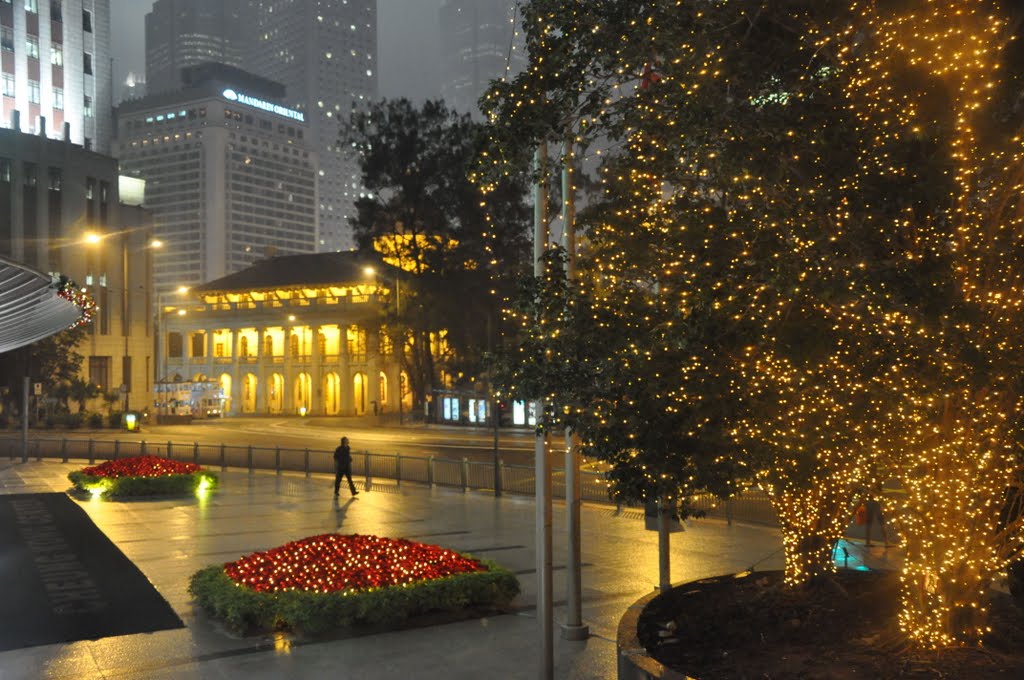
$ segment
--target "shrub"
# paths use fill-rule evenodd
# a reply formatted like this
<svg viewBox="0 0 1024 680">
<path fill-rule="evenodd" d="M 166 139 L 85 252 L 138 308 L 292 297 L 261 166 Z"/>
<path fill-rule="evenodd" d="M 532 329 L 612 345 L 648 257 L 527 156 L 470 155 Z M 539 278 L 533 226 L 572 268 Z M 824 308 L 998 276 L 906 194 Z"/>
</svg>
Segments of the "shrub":
<svg viewBox="0 0 1024 680">
<path fill-rule="evenodd" d="M 64 424 L 67 429 L 78 429 L 82 427 L 86 416 L 82 413 L 70 413 L 63 416 Z"/>
<path fill-rule="evenodd" d="M 108 415 L 108 427 L 115 429 L 121 427 L 123 416 L 122 412 L 113 412 Z"/>
<path fill-rule="evenodd" d="M 189 591 L 209 614 L 221 620 L 233 631 L 242 634 L 286 629 L 314 635 L 360 623 L 393 624 L 413 616 L 433 612 L 453 612 L 472 607 L 501 607 L 511 601 L 519 593 L 519 582 L 512 573 L 489 561 L 481 561 L 488 571 L 469 572 L 411 584 L 357 591 L 345 591 L 324 593 L 298 590 L 275 592 L 259 592 L 239 585 L 229 577 L 222 566 L 212 566 L 196 572 L 190 580 Z"/>
<path fill-rule="evenodd" d="M 154 456 L 137 456 L 108 462 L 69 473 L 68 477 L 77 490 L 93 493 L 97 491 L 104 498 L 184 495 L 193 493 L 202 486 L 210 489 L 215 488 L 218 482 L 217 475 L 191 463 L 184 463 Z"/>
<path fill-rule="evenodd" d="M 102 414 L 98 413 L 91 413 L 88 417 L 88 425 L 90 429 L 102 429 L 104 426 L 104 418 Z"/>
</svg>

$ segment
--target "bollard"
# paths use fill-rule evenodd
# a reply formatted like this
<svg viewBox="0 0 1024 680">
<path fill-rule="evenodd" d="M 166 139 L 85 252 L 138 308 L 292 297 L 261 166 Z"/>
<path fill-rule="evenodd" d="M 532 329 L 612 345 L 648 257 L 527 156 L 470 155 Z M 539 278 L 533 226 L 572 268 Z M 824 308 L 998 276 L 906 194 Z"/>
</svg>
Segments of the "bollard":
<svg viewBox="0 0 1024 680">
<path fill-rule="evenodd" d="M 306 447 L 304 457 L 304 467 L 305 475 L 308 479 L 310 476 L 310 450 Z"/>
<path fill-rule="evenodd" d="M 495 493 L 496 497 L 502 496 L 503 490 L 503 460 L 499 456 L 496 460 L 496 465 L 494 477 L 495 487 Z"/>
<path fill-rule="evenodd" d="M 248 462 L 248 466 L 250 475 L 254 474 L 253 461 L 253 446 L 250 444 L 247 451 Z"/>
<path fill-rule="evenodd" d="M 62 462 L 66 463 L 68 462 L 67 445 L 67 439 L 63 437 L 62 441 L 61 452 L 62 458 Z"/>
<path fill-rule="evenodd" d="M 278 444 L 275 448 L 275 469 L 277 474 L 281 474 L 281 456 L 280 447 Z"/>
<path fill-rule="evenodd" d="M 140 443 L 140 456 L 145 456 L 146 454 L 146 443 L 143 439 Z"/>
<path fill-rule="evenodd" d="M 172 442 L 168 440 L 166 449 L 167 451 L 167 458 L 173 460 L 173 455 Z"/>
<path fill-rule="evenodd" d="M 461 481 L 463 493 L 467 492 L 468 488 L 469 466 L 468 458 L 463 457 L 462 461 L 461 470 Z"/>
<path fill-rule="evenodd" d="M 434 456 L 429 456 L 427 460 L 427 484 L 432 487 L 434 483 Z"/>
<path fill-rule="evenodd" d="M 37 462 L 41 462 L 42 460 L 40 449 L 40 442 L 41 441 L 37 440 L 34 442 L 35 446 L 36 454 L 36 458 Z"/>
<path fill-rule="evenodd" d="M 94 447 L 94 443 L 91 437 L 88 441 L 88 457 L 90 466 L 95 464 Z"/>
<path fill-rule="evenodd" d="M 396 485 L 400 486 L 402 480 L 401 469 L 401 454 L 396 452 L 395 456 L 396 464 Z"/>
<path fill-rule="evenodd" d="M 120 440 L 114 440 L 113 455 L 113 460 L 118 460 L 120 452 Z"/>
<path fill-rule="evenodd" d="M 366 490 L 370 489 L 372 485 L 372 482 L 370 466 L 370 457 L 367 451 L 363 451 L 364 459 L 364 468 L 365 486 Z"/>
<path fill-rule="evenodd" d="M 224 443 L 221 443 L 220 448 L 220 460 L 221 470 L 225 472 L 227 468 L 226 463 L 226 447 Z"/>
<path fill-rule="evenodd" d="M 194 442 L 193 447 L 193 463 L 198 465 L 199 455 L 199 446 L 197 442 Z"/>
<path fill-rule="evenodd" d="M 726 500 L 726 508 L 727 526 L 732 526 L 733 518 L 733 499 L 731 498 Z"/>
</svg>

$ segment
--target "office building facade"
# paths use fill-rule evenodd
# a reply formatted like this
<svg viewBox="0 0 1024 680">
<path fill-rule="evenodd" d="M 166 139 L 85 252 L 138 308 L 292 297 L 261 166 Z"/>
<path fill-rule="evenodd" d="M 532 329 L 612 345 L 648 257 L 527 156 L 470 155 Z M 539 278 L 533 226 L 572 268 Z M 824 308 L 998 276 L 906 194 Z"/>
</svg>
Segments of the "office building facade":
<svg viewBox="0 0 1024 680">
<path fill-rule="evenodd" d="M 152 274 L 152 225 L 147 211 L 120 202 L 117 160 L 71 143 L 0 128 L 0 255 L 55 275 L 63 275 L 88 290 L 97 305 L 86 337 L 76 350 L 84 357 L 81 377 L 99 386 L 104 393 L 118 391 L 129 408 L 140 408 L 149 403 L 154 369 L 152 323 L 155 313 L 150 301 Z M 40 376 L 47 394 L 53 386 L 46 376 Z M 90 406 L 97 410 L 103 405 L 99 400 Z"/>
<path fill-rule="evenodd" d="M 320 160 L 317 251 L 347 250 L 355 246 L 348 219 L 355 216 L 354 203 L 361 191 L 361 174 L 357 158 L 345 140 L 344 129 L 353 110 L 377 98 L 378 89 L 377 28 L 377 0 L 249 0 L 246 68 L 260 75 L 288 85 L 287 102 L 290 107 L 307 113 L 309 126 Z"/>
<path fill-rule="evenodd" d="M 270 252 L 283 255 L 314 252 L 317 227 L 317 158 L 303 112 L 276 103 L 275 96 L 283 94 L 283 87 L 232 69 L 223 70 L 214 77 L 199 78 L 187 89 L 128 102 L 118 108 L 118 154 L 122 174 L 146 180 L 145 206 L 153 213 L 156 236 L 166 244 L 156 258 L 155 283 L 158 294 L 212 280 L 243 269 Z"/>
<path fill-rule="evenodd" d="M 180 75 L 181 69 L 207 62 L 215 62 L 238 67 L 242 61 L 242 51 L 245 41 L 242 34 L 243 0 L 157 0 L 145 18 L 145 53 L 146 62 L 145 81 L 148 94 L 179 90 L 182 86 Z"/>
<path fill-rule="evenodd" d="M 110 60 L 109 0 L 0 0 L 0 98 L 2 109 L 0 127 L 19 130 L 60 140 L 66 137 L 75 144 L 104 153 L 110 153 L 112 130 L 112 72 Z"/>
<path fill-rule="evenodd" d="M 516 29 L 521 20 L 517 13 L 518 3 L 508 0 L 445 0 L 439 11 L 442 58 L 442 96 L 448 107 L 480 118 L 478 102 L 487 89 L 491 80 L 514 76 L 527 66 L 523 39 Z"/>
</svg>

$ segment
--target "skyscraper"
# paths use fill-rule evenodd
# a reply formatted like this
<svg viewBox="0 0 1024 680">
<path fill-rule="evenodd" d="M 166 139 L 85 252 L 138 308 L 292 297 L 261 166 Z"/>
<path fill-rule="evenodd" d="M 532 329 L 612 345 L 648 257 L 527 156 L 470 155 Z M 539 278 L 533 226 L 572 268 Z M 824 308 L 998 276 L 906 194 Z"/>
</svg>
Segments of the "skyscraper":
<svg viewBox="0 0 1024 680">
<path fill-rule="evenodd" d="M 118 156 L 123 174 L 146 180 L 145 205 L 154 215 L 155 234 L 165 245 L 155 257 L 154 281 L 158 292 L 168 292 L 182 285 L 193 286 L 241 270 L 267 255 L 313 253 L 316 230 L 316 158 L 304 113 L 282 105 L 285 87 L 235 68 L 213 63 L 186 68 L 182 79 L 189 87 L 123 103 L 118 110 Z"/>
<path fill-rule="evenodd" d="M 112 75 L 110 61 L 110 37 L 109 0 L 0 0 L 0 97 L 3 106 L 0 126 L 59 139 L 65 138 L 74 143 L 102 153 L 109 153 L 112 131 Z"/>
<path fill-rule="evenodd" d="M 377 55 L 377 0 L 249 0 L 247 39 L 249 48 L 245 63 L 248 70 L 286 85 L 288 106 L 307 113 L 307 120 L 320 162 L 319 181 L 319 231 L 317 251 L 347 250 L 354 246 L 348 219 L 354 215 L 354 202 L 362 189 L 357 158 L 344 142 L 342 126 L 347 124 L 352 110 L 376 98 L 378 90 Z"/>
<path fill-rule="evenodd" d="M 479 116 L 478 102 L 491 80 L 514 75 L 525 67 L 526 61 L 522 43 L 515 29 L 520 19 L 517 10 L 518 3 L 513 0 L 445 0 L 439 11 L 442 58 L 442 97 L 450 108 Z"/>
<path fill-rule="evenodd" d="M 157 0 L 145 18 L 146 82 L 148 94 L 180 89 L 180 73 L 182 68 L 206 62 L 216 62 L 236 66 L 241 65 L 243 39 L 242 33 L 243 0 Z"/>
</svg>

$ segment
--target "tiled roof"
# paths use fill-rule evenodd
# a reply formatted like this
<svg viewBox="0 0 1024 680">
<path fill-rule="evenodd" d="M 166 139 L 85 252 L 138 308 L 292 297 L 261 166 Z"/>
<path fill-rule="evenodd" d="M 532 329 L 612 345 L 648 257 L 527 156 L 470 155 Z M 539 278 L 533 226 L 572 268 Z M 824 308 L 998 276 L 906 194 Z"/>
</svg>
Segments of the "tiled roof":
<svg viewBox="0 0 1024 680">
<path fill-rule="evenodd" d="M 200 293 L 316 287 L 331 285 L 348 285 L 370 281 L 371 277 L 365 273 L 365 267 L 371 266 L 380 271 L 383 266 L 378 259 L 350 251 L 270 257 L 257 262 L 243 270 L 195 287 L 194 291 Z"/>
</svg>

